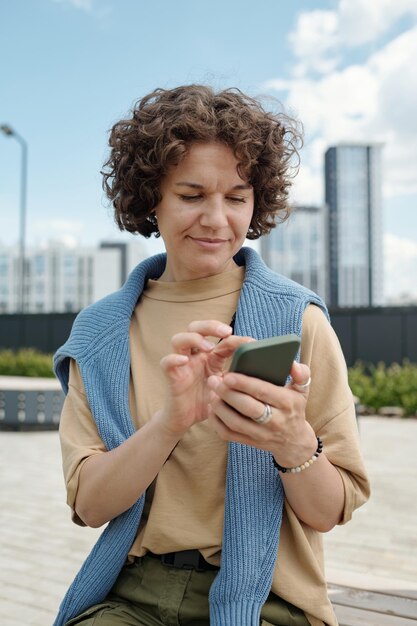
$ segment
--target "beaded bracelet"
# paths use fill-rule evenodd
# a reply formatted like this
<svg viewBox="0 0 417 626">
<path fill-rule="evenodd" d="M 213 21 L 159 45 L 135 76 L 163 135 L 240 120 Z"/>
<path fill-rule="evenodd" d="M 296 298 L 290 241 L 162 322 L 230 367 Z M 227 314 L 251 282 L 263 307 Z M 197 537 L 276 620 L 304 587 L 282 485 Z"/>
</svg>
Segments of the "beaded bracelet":
<svg viewBox="0 0 417 626">
<path fill-rule="evenodd" d="M 286 468 L 279 465 L 273 457 L 273 464 L 280 472 L 285 473 L 298 473 L 306 469 L 312 465 L 317 460 L 323 449 L 323 443 L 320 437 L 317 437 L 317 441 L 318 445 L 316 450 L 312 457 L 300 465 L 292 468 Z"/>
</svg>

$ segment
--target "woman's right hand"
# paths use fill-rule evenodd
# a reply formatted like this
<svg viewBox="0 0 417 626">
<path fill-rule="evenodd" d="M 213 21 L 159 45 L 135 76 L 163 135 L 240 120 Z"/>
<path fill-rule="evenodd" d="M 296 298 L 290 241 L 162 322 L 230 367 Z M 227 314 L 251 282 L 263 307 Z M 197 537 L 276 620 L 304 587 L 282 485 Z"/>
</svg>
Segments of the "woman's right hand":
<svg viewBox="0 0 417 626">
<path fill-rule="evenodd" d="M 161 397 L 162 407 L 142 426 L 132 435 L 112 450 L 99 454 L 92 454 L 81 467 L 75 510 L 82 521 L 89 526 L 98 527 L 129 509 L 155 478 L 180 439 L 191 425 L 208 417 L 208 396 L 207 379 L 211 374 L 221 375 L 227 358 L 232 354 L 236 340 L 241 338 L 231 337 L 231 327 L 216 321 L 192 322 L 185 332 L 174 335 L 172 339 L 172 352 L 160 361 L 167 383 L 166 397 Z M 217 337 L 223 341 L 215 345 L 207 341 L 207 337 Z"/>
<path fill-rule="evenodd" d="M 81 468 L 78 491 L 75 506 L 77 514 L 89 526 L 98 527 L 127 510 L 153 481 L 173 449 L 186 431 L 195 423 L 207 419 L 209 394 L 207 380 L 210 375 L 221 376 L 236 347 L 250 339 L 231 335 L 232 328 L 215 320 L 192 322 L 185 332 L 177 334 L 172 338 L 172 353 L 161 359 L 161 366 L 167 380 L 167 390 L 162 408 L 129 438 L 111 451 L 90 456 Z M 221 341 L 216 344 L 209 343 L 206 337 L 216 337 Z"/>
<path fill-rule="evenodd" d="M 241 344 L 252 340 L 251 338 L 232 335 L 232 328 L 228 325 L 215 320 L 205 320 L 191 322 L 186 331 L 174 335 L 171 340 L 173 352 L 162 359 L 160 363 L 166 379 L 167 391 L 163 407 L 154 416 L 169 434 L 180 437 L 195 423 L 205 420 L 208 416 L 208 410 L 209 390 L 207 384 L 208 377 L 212 375 L 221 376 L 227 367 L 227 363 L 236 348 Z M 208 341 L 207 337 L 217 337 L 219 341 L 216 345 Z"/>
</svg>

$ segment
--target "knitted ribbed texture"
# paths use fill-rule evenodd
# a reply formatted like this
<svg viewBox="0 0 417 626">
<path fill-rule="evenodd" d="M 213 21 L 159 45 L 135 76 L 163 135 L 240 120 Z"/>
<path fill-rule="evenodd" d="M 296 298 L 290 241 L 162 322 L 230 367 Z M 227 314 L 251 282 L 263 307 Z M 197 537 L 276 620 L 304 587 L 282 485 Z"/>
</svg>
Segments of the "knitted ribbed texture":
<svg viewBox="0 0 417 626">
<path fill-rule="evenodd" d="M 232 442 L 229 447 L 226 481 L 225 511 L 221 566 L 210 592 L 211 626 L 258 626 L 261 608 L 269 593 L 277 554 L 284 498 L 281 480 L 273 465 L 270 453 Z M 128 404 L 129 369 L 129 329 L 131 316 L 148 278 L 159 278 L 166 264 L 165 254 L 149 258 L 134 269 L 121 290 L 84 310 L 77 318 L 68 341 L 55 355 L 55 371 L 66 393 L 68 389 L 69 357 L 76 359 L 80 369 L 89 403 L 101 437 L 109 450 L 117 446 L 135 432 Z M 312 302 L 325 309 L 323 302 L 312 292 L 289 280 L 272 272 L 252 249 L 244 247 L 234 259 L 240 265 L 247 266 L 236 315 L 235 332 L 239 335 L 249 335 L 258 339 L 289 333 L 301 334 L 302 316 L 307 305 Z M 144 501 L 143 495 L 130 510 L 111 521 L 94 547 L 64 598 L 54 626 L 63 626 L 65 622 L 106 597 L 117 578 L 136 535 Z"/>
</svg>

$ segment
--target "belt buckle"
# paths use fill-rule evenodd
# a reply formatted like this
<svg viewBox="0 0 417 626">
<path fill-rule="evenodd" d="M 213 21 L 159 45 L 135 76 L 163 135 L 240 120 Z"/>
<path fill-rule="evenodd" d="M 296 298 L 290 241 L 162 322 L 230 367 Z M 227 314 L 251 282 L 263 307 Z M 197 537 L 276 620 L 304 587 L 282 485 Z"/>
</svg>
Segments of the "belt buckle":
<svg viewBox="0 0 417 626">
<path fill-rule="evenodd" d="M 198 550 L 185 550 L 178 552 L 162 555 L 161 560 L 164 565 L 178 569 L 193 570 L 200 571 L 204 571 L 200 566 L 200 554 Z"/>
</svg>

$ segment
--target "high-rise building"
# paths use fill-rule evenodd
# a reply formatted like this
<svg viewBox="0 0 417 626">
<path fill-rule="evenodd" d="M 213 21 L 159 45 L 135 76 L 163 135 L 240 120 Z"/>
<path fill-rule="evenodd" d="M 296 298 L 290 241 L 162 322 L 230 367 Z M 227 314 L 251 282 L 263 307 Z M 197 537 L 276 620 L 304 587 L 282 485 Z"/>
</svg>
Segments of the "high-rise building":
<svg viewBox="0 0 417 626">
<path fill-rule="evenodd" d="M 24 308 L 26 313 L 55 312 L 76 312 L 108 294 L 120 288 L 126 278 L 129 271 L 146 256 L 145 249 L 138 240 L 127 243 L 109 242 L 103 243 L 98 247 L 72 247 L 64 245 L 60 242 L 52 242 L 43 247 L 28 249 L 25 261 Z M 19 292 L 20 278 L 17 248 L 0 246 L 0 313 L 16 313 L 19 308 Z"/>
<path fill-rule="evenodd" d="M 378 144 L 358 144 L 342 144 L 329 148 L 325 155 L 325 197 L 328 210 L 327 231 L 327 243 L 328 287 L 328 305 L 343 307 L 354 306 L 373 306 L 383 304 L 383 260 L 382 239 L 381 154 L 382 146 Z"/>
<path fill-rule="evenodd" d="M 324 209 L 319 207 L 298 205 L 294 208 L 287 221 L 279 225 L 268 234 L 261 238 L 261 254 L 266 264 L 272 269 L 311 289 L 324 298 L 326 294 L 325 249 Z"/>
</svg>

